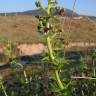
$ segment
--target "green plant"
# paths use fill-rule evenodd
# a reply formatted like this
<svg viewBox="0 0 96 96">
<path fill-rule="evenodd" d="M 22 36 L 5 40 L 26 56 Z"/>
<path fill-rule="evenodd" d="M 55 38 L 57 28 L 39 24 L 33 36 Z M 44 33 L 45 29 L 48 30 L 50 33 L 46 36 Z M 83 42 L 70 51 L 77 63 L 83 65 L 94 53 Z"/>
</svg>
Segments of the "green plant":
<svg viewBox="0 0 96 96">
<path fill-rule="evenodd" d="M 40 32 L 43 36 L 45 40 L 45 44 L 47 45 L 48 51 L 47 55 L 43 60 L 50 62 L 50 64 L 52 64 L 54 68 L 54 72 L 53 73 L 55 77 L 51 79 L 54 81 L 51 84 L 52 91 L 56 93 L 60 96 L 68 96 L 73 94 L 71 94 L 72 88 L 72 86 L 73 81 L 76 82 L 74 83 L 78 82 L 76 80 L 74 81 L 75 80 L 72 81 L 72 79 L 81 79 L 81 78 L 84 79 L 90 79 L 94 80 L 95 78 L 96 71 L 95 66 L 95 62 L 94 55 L 92 58 L 94 59 L 93 62 L 93 67 L 94 65 L 93 72 L 94 78 L 84 76 L 84 71 L 88 69 L 82 57 L 79 58 L 81 59 L 77 62 L 73 62 L 75 63 L 71 65 L 71 63 L 69 59 L 69 63 L 64 54 L 63 55 L 63 56 L 58 55 L 59 51 L 60 50 L 55 51 L 54 48 L 59 48 L 60 46 L 60 44 L 63 40 L 65 43 L 64 38 L 63 36 L 63 38 L 59 35 L 61 34 L 62 36 L 62 32 L 63 30 L 58 28 L 50 22 L 51 19 L 55 19 L 58 18 L 58 15 L 54 14 L 52 14 L 52 10 L 56 7 L 57 1 L 55 0 L 48 0 L 48 6 L 46 7 L 43 6 L 40 1 L 37 1 L 36 4 L 37 7 L 42 9 L 46 14 L 46 16 L 41 16 L 43 17 L 37 16 L 35 17 L 37 17 L 39 21 L 38 28 L 38 32 Z M 80 85 L 81 87 L 81 93 L 79 93 L 83 96 L 85 96 L 85 94 L 89 94 L 90 93 L 85 93 L 90 89 L 88 89 L 89 87 L 91 83 L 92 85 L 92 80 L 90 83 L 89 81 L 87 82 L 82 80 Z M 69 76 L 73 74 L 71 74 L 68 72 L 70 69 L 74 69 L 75 71 L 78 70 L 80 77 L 75 77 Z M 60 15 L 64 14 L 64 9 L 60 9 L 58 13 Z M 87 88 L 88 90 L 86 92 L 84 88 Z M 79 86 L 77 83 L 77 87 L 79 88 Z M 75 88 L 73 88 L 73 89 L 77 89 Z M 60 41 L 59 43 L 57 42 Z M 95 87 L 95 82 L 94 85 Z M 61 45 L 63 45 L 62 43 Z M 84 87 L 83 85 L 84 83 Z M 49 78 L 50 80 L 50 77 Z"/>
<path fill-rule="evenodd" d="M 93 50 L 92 54 L 92 58 L 93 70 L 92 68 L 93 73 L 93 77 L 96 78 L 96 50 Z M 94 80 L 94 88 L 95 90 L 96 84 L 96 80 Z M 94 91 L 93 96 L 96 96 L 96 92 Z"/>
<path fill-rule="evenodd" d="M 48 0 L 48 4 L 47 8 L 43 7 L 43 5 L 41 5 L 40 1 L 38 1 L 36 2 L 36 6 L 42 9 L 46 14 L 47 15 L 43 17 L 37 16 L 38 20 L 39 18 L 38 31 L 42 34 L 43 34 L 44 37 L 46 42 L 45 42 L 47 46 L 48 50 L 48 54 L 47 55 L 43 60 L 47 60 L 47 61 L 51 62 L 51 63 L 54 67 L 54 72 L 55 76 L 54 80 L 57 82 L 55 84 L 51 84 L 51 88 L 56 92 L 60 94 L 62 94 L 60 93 L 68 95 L 67 92 L 68 92 L 67 87 L 68 89 L 68 85 L 64 84 L 64 83 L 60 76 L 61 72 L 59 71 L 61 71 L 63 66 L 65 65 L 63 64 L 67 64 L 67 62 L 64 58 L 64 56 L 62 57 L 58 56 L 58 51 L 57 54 L 54 50 L 54 46 L 55 48 L 58 47 L 56 48 L 60 47 L 55 45 L 57 44 L 58 46 L 58 40 L 62 40 L 64 39 L 60 37 L 60 35 L 62 31 L 62 29 L 57 28 L 53 25 L 50 23 L 50 19 L 55 19 L 57 16 L 53 14 L 51 14 L 52 9 L 56 6 L 57 2 L 56 0 Z M 63 14 L 65 12 L 61 10 L 60 12 L 59 10 L 59 14 Z M 55 90 L 59 89 L 58 90 L 58 91 Z"/>
<path fill-rule="evenodd" d="M 8 95 L 6 91 L 5 86 L 4 86 L 2 77 L 0 75 L 0 88 L 2 89 L 5 96 L 9 96 Z"/>
<path fill-rule="evenodd" d="M 11 41 L 7 41 L 5 44 L 5 51 L 8 58 L 9 64 L 10 64 L 12 69 L 14 70 L 19 69 L 23 71 L 24 78 L 26 83 L 28 83 L 28 81 L 27 74 L 25 69 L 26 67 L 20 62 L 16 59 L 15 58 L 13 54 L 13 50 L 14 46 L 13 48 L 14 44 L 13 46 Z"/>
</svg>

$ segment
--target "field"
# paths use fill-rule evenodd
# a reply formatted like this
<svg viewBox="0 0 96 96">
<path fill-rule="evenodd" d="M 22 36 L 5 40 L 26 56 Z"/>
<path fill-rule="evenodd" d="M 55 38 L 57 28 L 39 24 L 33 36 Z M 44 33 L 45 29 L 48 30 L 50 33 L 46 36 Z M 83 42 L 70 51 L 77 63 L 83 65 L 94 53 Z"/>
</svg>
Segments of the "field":
<svg viewBox="0 0 96 96">
<path fill-rule="evenodd" d="M 42 42 L 41 36 L 42 37 L 37 31 L 37 27 L 38 21 L 34 16 L 30 16 L 22 15 L 24 16 L 20 15 L 22 16 L 0 16 L 0 40 L 2 41 L 3 39 L 7 39 L 12 41 L 23 42 L 33 42 L 31 43 L 37 42 L 35 43 L 39 42 Z M 58 21 L 54 21 L 54 22 L 59 24 L 56 26 L 59 26 L 61 25 L 63 26 L 64 30 L 65 39 L 70 42 L 96 42 L 96 22 L 95 24 L 91 22 L 86 19 L 76 20 L 71 20 L 71 26 L 70 23 L 70 18 L 68 19 L 64 19 L 66 20 L 62 19 L 64 20 L 64 24 L 62 25 L 62 21 L 61 23 L 59 19 L 59 23 L 58 23 Z M 69 27 L 70 24 L 70 29 Z"/>
</svg>

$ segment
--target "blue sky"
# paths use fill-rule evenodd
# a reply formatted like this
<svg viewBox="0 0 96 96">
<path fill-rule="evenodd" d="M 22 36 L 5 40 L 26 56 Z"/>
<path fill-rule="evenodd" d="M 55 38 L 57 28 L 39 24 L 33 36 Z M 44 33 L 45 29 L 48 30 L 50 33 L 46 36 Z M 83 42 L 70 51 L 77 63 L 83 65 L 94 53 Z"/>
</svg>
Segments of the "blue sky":
<svg viewBox="0 0 96 96">
<path fill-rule="evenodd" d="M 35 9 L 36 8 L 34 2 L 36 0 L 0 0 L 0 12 L 16 12 L 20 11 L 21 12 L 22 11 Z M 91 15 L 96 16 L 96 0 L 77 0 L 76 7 L 75 6 L 75 11 L 81 14 L 87 15 Z M 67 8 L 72 9 L 73 4 L 74 0 L 58 0 L 59 2 L 59 6 Z M 46 5 L 46 1 L 48 0 L 40 0 L 42 1 L 44 5 Z"/>
</svg>

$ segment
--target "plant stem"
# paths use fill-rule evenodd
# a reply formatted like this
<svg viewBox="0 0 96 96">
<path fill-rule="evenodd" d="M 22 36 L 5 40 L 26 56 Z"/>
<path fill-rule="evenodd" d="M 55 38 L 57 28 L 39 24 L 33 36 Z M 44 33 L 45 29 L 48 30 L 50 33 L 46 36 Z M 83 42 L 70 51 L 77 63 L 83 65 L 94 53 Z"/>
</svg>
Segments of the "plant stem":
<svg viewBox="0 0 96 96">
<path fill-rule="evenodd" d="M 26 84 L 28 81 L 27 74 L 25 70 L 23 70 L 23 72 Z"/>
<path fill-rule="evenodd" d="M 51 40 L 49 36 L 47 38 L 47 44 L 49 56 L 52 62 L 54 59 L 56 58 L 54 57 L 52 48 L 51 44 Z"/>
<path fill-rule="evenodd" d="M 93 76 L 96 77 L 96 71 L 95 64 L 95 60 L 93 60 L 93 68 L 94 66 L 93 71 Z"/>
<path fill-rule="evenodd" d="M 90 77 L 83 77 L 75 76 L 77 77 L 71 76 L 72 79 L 81 79 L 92 80 L 96 80 L 96 78 Z"/>
<path fill-rule="evenodd" d="M 64 88 L 64 87 L 60 79 L 59 72 L 58 70 L 55 70 L 55 74 L 56 76 L 57 82 L 61 90 L 65 89 Z"/>
<path fill-rule="evenodd" d="M 0 84 L 5 96 L 8 96 L 4 86 L 1 80 L 0 79 Z"/>
<path fill-rule="evenodd" d="M 49 55 L 50 58 L 53 63 L 54 63 L 54 61 L 55 57 L 54 57 L 52 48 L 51 41 L 50 37 L 48 35 L 47 40 L 47 44 Z M 56 79 L 59 86 L 62 91 L 64 88 L 63 83 L 61 81 L 58 70 L 56 68 L 55 73 Z"/>
<path fill-rule="evenodd" d="M 95 60 L 93 58 L 93 68 L 94 66 L 93 70 L 93 74 L 94 78 L 96 77 L 96 73 L 95 64 Z M 94 90 L 93 96 L 96 96 L 96 92 Z M 94 89 L 96 85 L 95 80 L 94 79 Z"/>
</svg>

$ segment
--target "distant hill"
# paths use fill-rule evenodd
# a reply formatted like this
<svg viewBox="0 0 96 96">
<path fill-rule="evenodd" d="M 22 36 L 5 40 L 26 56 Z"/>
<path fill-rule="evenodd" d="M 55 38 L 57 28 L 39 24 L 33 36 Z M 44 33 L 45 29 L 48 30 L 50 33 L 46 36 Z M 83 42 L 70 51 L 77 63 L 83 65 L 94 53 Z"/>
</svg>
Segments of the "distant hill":
<svg viewBox="0 0 96 96">
<path fill-rule="evenodd" d="M 96 20 L 96 16 L 88 16 L 90 19 L 95 20 Z"/>
<path fill-rule="evenodd" d="M 40 9 L 36 9 L 38 10 L 34 10 L 24 11 L 23 14 L 30 15 L 45 15 L 45 13 Z M 65 13 L 64 16 L 72 16 L 73 13 L 74 16 L 78 16 L 78 14 L 69 9 L 65 9 Z M 52 14 L 57 14 L 56 11 L 56 9 L 53 9 L 52 12 Z M 21 12 L 21 14 L 22 14 L 22 13 Z"/>
<path fill-rule="evenodd" d="M 43 15 L 43 16 L 47 14 L 45 13 L 44 13 L 42 9 L 38 9 L 34 10 L 30 10 L 22 12 L 16 12 L 6 13 L 6 14 L 6 15 L 10 16 L 17 15 L 35 15 L 33 16 L 39 15 Z M 73 13 L 73 16 L 80 16 L 75 12 L 73 12 L 73 11 L 69 9 L 65 9 L 65 13 L 64 16 L 70 16 L 68 17 L 72 16 Z M 56 11 L 55 7 L 52 11 L 52 14 L 57 14 Z M 5 14 L 5 13 L 1 13 L 0 14 L 0 15 L 4 16 Z"/>
<path fill-rule="evenodd" d="M 42 16 L 43 14 L 43 16 L 47 14 L 45 13 L 44 13 L 42 9 L 37 9 L 35 10 L 29 10 L 22 12 L 17 12 L 5 13 L 7 14 L 3 13 L 0 13 L 1 16 L 5 16 L 5 15 L 9 16 L 20 15 L 34 15 L 32 16 L 41 15 Z M 74 18 L 75 17 L 81 16 L 86 17 L 85 15 L 82 15 L 72 11 L 72 10 L 65 8 L 65 12 L 64 16 L 72 17 L 72 14 Z M 86 16 L 93 20 L 96 20 L 96 17 L 94 16 Z M 57 14 L 56 11 L 55 7 L 52 11 L 52 14 Z"/>
</svg>

